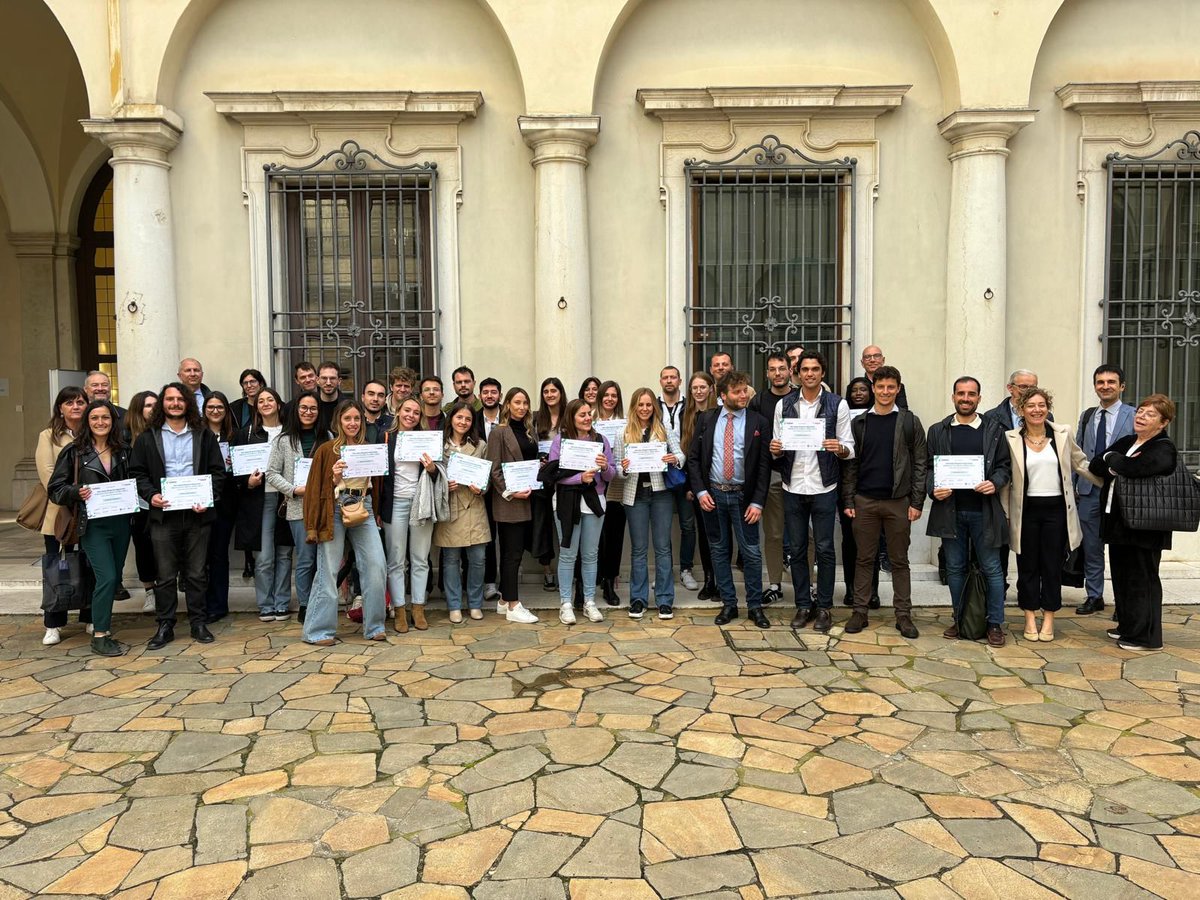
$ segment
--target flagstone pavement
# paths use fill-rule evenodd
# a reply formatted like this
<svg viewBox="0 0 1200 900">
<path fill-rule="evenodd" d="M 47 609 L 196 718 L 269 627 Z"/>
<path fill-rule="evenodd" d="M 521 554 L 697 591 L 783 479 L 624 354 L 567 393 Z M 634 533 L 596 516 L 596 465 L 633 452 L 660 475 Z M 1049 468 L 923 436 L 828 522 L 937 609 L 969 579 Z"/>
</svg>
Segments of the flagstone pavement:
<svg viewBox="0 0 1200 900">
<path fill-rule="evenodd" d="M 57 647 L 42 648 L 40 623 L 32 616 L 0 619 L 0 898 L 104 896 L 131 900 L 386 897 L 390 900 L 719 898 L 728 900 L 809 895 L 883 898 L 1200 898 L 1200 615 L 1180 606 L 1166 610 L 1166 651 L 1135 656 L 1105 638 L 1106 617 L 1060 617 L 1054 643 L 1026 643 L 1013 615 L 1006 648 L 942 640 L 946 611 L 918 611 L 919 640 L 900 638 L 885 609 L 862 634 L 820 636 L 779 626 L 765 632 L 739 622 L 717 629 L 710 611 L 634 623 L 621 610 L 600 624 L 514 626 L 494 615 L 453 627 L 436 611 L 429 629 L 367 643 L 343 620 L 342 643 L 327 649 L 305 645 L 296 622 L 265 624 L 245 615 L 220 622 L 210 646 L 181 638 L 157 654 L 143 649 L 152 624 L 142 616 L 118 616 L 115 630 L 135 649 L 114 660 L 92 657 L 77 625 Z"/>
</svg>

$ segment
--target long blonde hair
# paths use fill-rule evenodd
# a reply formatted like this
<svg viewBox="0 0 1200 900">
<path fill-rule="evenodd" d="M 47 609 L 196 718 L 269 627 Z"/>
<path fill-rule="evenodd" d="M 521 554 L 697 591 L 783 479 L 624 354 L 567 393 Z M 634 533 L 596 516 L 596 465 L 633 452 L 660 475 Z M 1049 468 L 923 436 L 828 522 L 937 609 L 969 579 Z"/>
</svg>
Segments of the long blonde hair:
<svg viewBox="0 0 1200 900">
<path fill-rule="evenodd" d="M 649 441 L 667 441 L 667 432 L 662 422 L 661 411 L 656 395 L 650 388 L 642 387 L 637 389 L 632 393 L 629 401 L 627 422 L 623 437 L 626 444 L 633 443 L 638 443 L 642 441 L 643 425 L 638 421 L 636 412 L 640 397 L 649 396 L 652 402 L 652 412 L 649 427 Z"/>
<path fill-rule="evenodd" d="M 681 438 L 683 450 L 686 454 L 692 440 L 696 421 L 699 413 L 714 408 L 715 402 L 714 396 L 715 390 L 715 382 L 708 372 L 698 371 L 689 377 L 684 411 L 681 425 Z M 704 406 L 700 407 L 694 400 L 691 389 L 693 382 L 698 379 L 703 380 L 709 385 L 710 391 Z"/>
<path fill-rule="evenodd" d="M 537 442 L 537 435 L 534 425 L 534 416 L 528 392 L 522 387 L 512 387 L 507 392 L 501 405 L 499 416 L 499 424 L 511 427 L 511 402 L 516 395 L 520 394 L 524 396 L 529 407 L 524 420 L 525 431 L 531 441 Z"/>
</svg>

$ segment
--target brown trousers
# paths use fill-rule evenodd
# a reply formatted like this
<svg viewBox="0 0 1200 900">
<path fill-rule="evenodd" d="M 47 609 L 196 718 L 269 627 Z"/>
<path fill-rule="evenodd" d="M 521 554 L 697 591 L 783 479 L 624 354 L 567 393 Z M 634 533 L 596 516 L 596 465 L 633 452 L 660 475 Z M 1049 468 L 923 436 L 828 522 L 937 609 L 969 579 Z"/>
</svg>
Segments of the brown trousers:
<svg viewBox="0 0 1200 900">
<path fill-rule="evenodd" d="M 911 527 L 908 517 L 909 502 L 907 497 L 889 500 L 878 500 L 856 494 L 854 500 L 853 532 L 858 551 L 856 565 L 854 588 L 854 609 L 866 615 L 871 594 L 875 561 L 878 551 L 879 535 L 882 530 L 892 568 L 893 604 L 897 617 L 910 616 L 912 607 L 911 578 L 908 556 Z"/>
</svg>

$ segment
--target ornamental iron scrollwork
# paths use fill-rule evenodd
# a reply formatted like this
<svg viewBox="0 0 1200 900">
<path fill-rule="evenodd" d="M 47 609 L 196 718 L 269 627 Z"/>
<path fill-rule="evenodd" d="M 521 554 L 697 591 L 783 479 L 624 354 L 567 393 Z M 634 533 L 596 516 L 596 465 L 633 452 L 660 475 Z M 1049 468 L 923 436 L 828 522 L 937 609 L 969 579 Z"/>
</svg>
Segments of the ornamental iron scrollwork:
<svg viewBox="0 0 1200 900">
<path fill-rule="evenodd" d="M 296 167 L 289 167 L 276 163 L 263 164 L 263 170 L 269 174 L 295 174 L 309 172 L 331 163 L 336 171 L 346 173 L 367 171 L 369 162 L 373 161 L 375 167 L 395 172 L 416 171 L 435 171 L 438 163 L 430 161 L 408 165 L 400 165 L 388 162 L 372 151 L 362 148 L 356 140 L 347 140 L 338 148 L 329 152 L 308 165 Z"/>
<path fill-rule="evenodd" d="M 741 315 L 742 326 L 741 331 L 748 336 L 757 353 L 764 354 L 786 342 L 795 333 L 800 329 L 801 324 L 797 314 L 781 310 L 784 300 L 778 295 L 760 297 L 751 311 Z M 776 332 L 781 330 L 782 334 L 776 336 Z"/>
<path fill-rule="evenodd" d="M 1151 154 L 1143 155 L 1122 154 L 1114 152 L 1107 155 L 1106 162 L 1120 164 L 1153 161 L 1160 157 L 1173 151 L 1177 159 L 1186 162 L 1200 162 L 1200 130 L 1190 130 L 1180 138 L 1171 141 Z"/>
<path fill-rule="evenodd" d="M 324 338 L 328 343 L 338 348 L 346 359 L 364 359 L 369 349 L 386 346 L 385 323 L 382 318 L 377 318 L 366 313 L 367 303 L 362 300 L 344 300 L 341 304 L 343 314 L 323 319 L 323 326 L 326 331 Z M 358 341 L 368 326 L 370 330 L 364 343 Z M 361 320 L 366 319 L 365 326 Z M 349 338 L 349 344 L 344 343 Z"/>
<path fill-rule="evenodd" d="M 846 157 L 835 160 L 824 161 L 815 159 L 794 146 L 782 143 L 778 137 L 769 133 L 759 142 L 744 148 L 730 158 L 718 161 L 689 158 L 684 161 L 685 167 L 708 168 L 734 165 L 748 157 L 756 167 L 769 167 L 789 165 L 789 156 L 794 157 L 802 163 L 821 166 L 837 166 L 854 167 L 858 161 L 854 158 Z"/>
<path fill-rule="evenodd" d="M 1161 301 L 1159 328 L 1169 333 L 1162 338 L 1179 347 L 1200 347 L 1200 330 L 1195 330 L 1200 322 L 1200 290 L 1180 290 L 1176 300 L 1169 299 Z M 1181 323 L 1185 331 L 1194 333 L 1176 333 L 1175 329 L 1176 323 Z"/>
</svg>

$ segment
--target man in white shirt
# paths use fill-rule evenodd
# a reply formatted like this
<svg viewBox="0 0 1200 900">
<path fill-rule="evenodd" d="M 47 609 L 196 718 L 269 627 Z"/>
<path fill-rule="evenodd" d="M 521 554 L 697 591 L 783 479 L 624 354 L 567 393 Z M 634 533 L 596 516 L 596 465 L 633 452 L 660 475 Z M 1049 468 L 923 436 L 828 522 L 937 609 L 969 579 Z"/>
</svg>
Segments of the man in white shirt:
<svg viewBox="0 0 1200 900">
<path fill-rule="evenodd" d="M 848 406 L 843 398 L 821 387 L 826 367 L 823 355 L 816 351 L 803 351 L 799 357 L 797 370 L 801 385 L 800 390 L 786 397 L 776 406 L 770 450 L 774 468 L 781 473 L 785 516 L 784 545 L 790 564 L 797 610 L 791 624 L 793 628 L 803 628 L 811 622 L 816 632 L 828 632 L 832 624 L 832 596 L 835 577 L 834 524 L 837 518 L 841 472 L 840 460 L 854 458 L 854 447 Z M 823 436 L 819 450 L 785 450 L 782 436 L 785 420 L 823 421 Z M 810 574 L 808 562 L 808 537 L 810 526 L 816 543 L 817 591 L 815 611 L 810 590 Z"/>
</svg>

